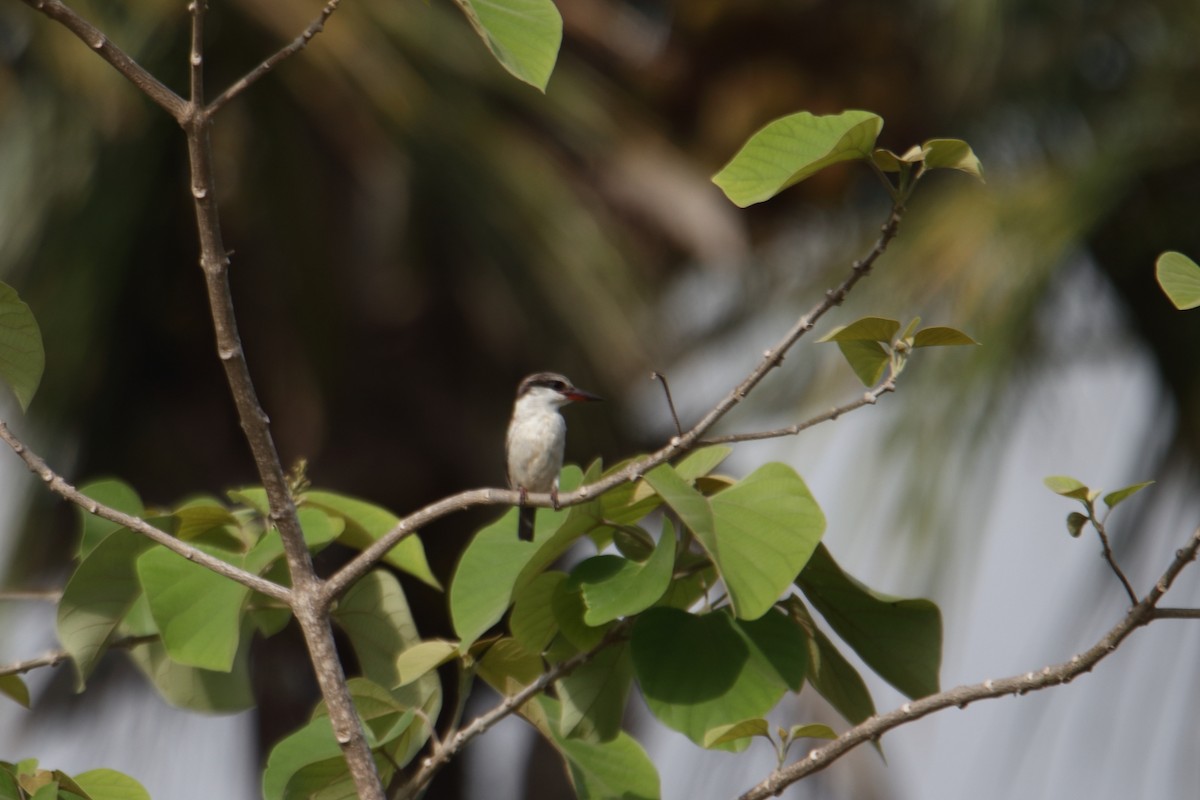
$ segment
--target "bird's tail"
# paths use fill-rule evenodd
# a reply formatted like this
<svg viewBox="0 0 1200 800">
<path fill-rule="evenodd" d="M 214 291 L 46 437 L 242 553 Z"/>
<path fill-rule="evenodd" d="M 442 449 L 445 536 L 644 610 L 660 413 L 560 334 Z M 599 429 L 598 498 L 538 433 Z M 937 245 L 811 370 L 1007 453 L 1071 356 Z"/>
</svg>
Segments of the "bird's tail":
<svg viewBox="0 0 1200 800">
<path fill-rule="evenodd" d="M 533 541 L 534 537 L 535 522 L 537 509 L 533 507 L 521 507 L 519 510 L 519 519 L 518 534 L 520 539 L 524 541 Z"/>
</svg>

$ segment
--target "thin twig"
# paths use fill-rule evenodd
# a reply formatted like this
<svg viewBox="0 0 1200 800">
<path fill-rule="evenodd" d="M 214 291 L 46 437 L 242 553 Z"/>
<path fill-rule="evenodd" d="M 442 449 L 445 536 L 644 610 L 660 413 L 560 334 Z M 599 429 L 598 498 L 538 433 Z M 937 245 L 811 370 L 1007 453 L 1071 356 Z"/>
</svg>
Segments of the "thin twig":
<svg viewBox="0 0 1200 800">
<path fill-rule="evenodd" d="M 878 259 L 897 235 L 905 210 L 902 205 L 894 205 L 870 252 L 852 264 L 849 275 L 836 287 L 832 289 L 771 348 L 766 351 L 754 369 L 735 387 L 715 404 L 701 420 L 683 434 L 674 437 L 658 451 L 631 462 L 621 469 L 595 482 L 557 496 L 558 508 L 584 503 L 622 483 L 638 480 L 645 472 L 699 446 L 704 434 L 743 399 L 771 370 L 780 364 L 786 352 L 832 308 L 841 304 L 856 284 L 869 274 Z M 523 500 L 529 506 L 552 507 L 552 497 L 547 493 L 529 493 L 523 499 L 517 491 L 490 488 L 470 490 L 442 499 L 403 518 L 390 530 L 356 556 L 326 581 L 323 589 L 325 602 L 330 602 L 346 590 L 398 543 L 429 523 L 451 513 L 482 505 L 515 505 Z"/>
<path fill-rule="evenodd" d="M 1156 619 L 1200 619 L 1200 609 L 1190 608 L 1155 608 L 1152 615 Z"/>
<path fill-rule="evenodd" d="M 47 652 L 42 656 L 7 664 L 0 665 L 0 676 L 23 674 L 42 667 L 54 667 L 65 661 L 69 660 L 71 656 L 64 648 Z M 130 649 L 135 646 L 156 641 L 160 638 L 158 634 L 132 636 L 119 639 L 107 645 L 111 649 Z"/>
<path fill-rule="evenodd" d="M 56 603 L 62 598 L 62 590 L 24 590 L 14 589 L 12 590 L 0 590 L 0 601 L 38 601 Z"/>
<path fill-rule="evenodd" d="M 338 7 L 341 0 L 329 0 L 323 8 L 319 16 L 294 40 L 267 58 L 259 65 L 236 81 L 210 103 L 205 109 L 205 113 L 211 116 L 271 71 L 282 61 L 303 49 L 312 38 L 323 31 L 325 23 Z"/>
<path fill-rule="evenodd" d="M 204 66 L 204 23 L 206 18 L 207 0 L 190 0 L 187 8 L 191 16 L 191 43 L 189 57 L 189 93 L 190 104 L 193 109 L 198 109 L 204 107 L 204 90 L 203 86 Z"/>
<path fill-rule="evenodd" d="M 506 698 L 497 706 L 473 720 L 470 724 L 448 737 L 444 744 L 424 760 L 420 769 L 397 796 L 401 798 L 414 798 L 450 760 L 457 755 L 468 742 L 484 733 L 504 718 L 516 712 L 534 697 L 545 690 L 552 684 L 590 661 L 602 650 L 623 639 L 631 621 L 625 620 L 612 627 L 598 644 L 589 650 L 581 652 L 553 666 L 516 694 Z"/>
<path fill-rule="evenodd" d="M 828 411 L 793 425 L 766 431 L 759 431 L 705 438 L 699 441 L 697 445 L 707 445 L 760 440 L 795 435 L 818 424 L 836 420 L 841 416 L 862 407 L 875 404 L 882 395 L 895 391 L 896 385 L 894 380 L 889 379 L 852 402 L 833 408 Z"/>
<path fill-rule="evenodd" d="M 683 433 L 682 427 L 674 404 L 669 385 L 666 376 L 659 372 L 655 371 L 651 373 L 651 379 L 660 381 L 663 387 L 664 392 L 667 404 L 675 426 L 676 434 L 681 437 Z"/>
<path fill-rule="evenodd" d="M 1092 523 L 1102 543 L 1103 556 L 1122 584 L 1133 606 L 1139 602 L 1137 593 L 1123 571 L 1117 563 L 1108 538 L 1103 522 L 1096 518 L 1093 512 L 1092 517 Z"/>
<path fill-rule="evenodd" d="M 62 649 L 51 651 L 41 656 L 0 665 L 0 676 L 20 675 L 42 667 L 54 667 L 70 659 L 70 654 Z"/>
<path fill-rule="evenodd" d="M 26 446 L 12 433 L 4 422 L 0 420 L 0 438 L 9 445 L 33 473 L 40 477 L 50 490 L 91 514 L 119 524 L 149 538 L 185 558 L 256 591 L 286 603 L 291 603 L 291 594 L 288 589 L 206 553 L 139 518 L 110 507 L 84 495 L 50 468 L 45 461 Z"/>
<path fill-rule="evenodd" d="M 1177 553 L 1173 561 L 1147 595 L 1134 605 L 1122 620 L 1113 627 L 1091 648 L 1065 662 L 1011 677 L 958 687 L 913 701 L 887 713 L 874 716 L 846 731 L 834 741 L 811 751 L 799 761 L 774 771 L 758 785 L 740 796 L 739 800 L 765 800 L 782 792 L 784 788 L 815 772 L 822 770 L 861 744 L 877 740 L 886 732 L 940 710 L 954 706 L 961 708 L 973 702 L 1010 695 L 1020 695 L 1065 683 L 1086 672 L 1115 650 L 1135 630 L 1159 618 L 1155 606 L 1185 566 L 1195 559 L 1200 548 L 1200 527 Z"/>
<path fill-rule="evenodd" d="M 67 28 L 89 47 L 146 95 L 179 122 L 187 114 L 187 103 L 177 94 L 161 82 L 131 57 L 113 43 L 97 28 L 59 0 L 22 0 L 26 4 Z"/>
</svg>

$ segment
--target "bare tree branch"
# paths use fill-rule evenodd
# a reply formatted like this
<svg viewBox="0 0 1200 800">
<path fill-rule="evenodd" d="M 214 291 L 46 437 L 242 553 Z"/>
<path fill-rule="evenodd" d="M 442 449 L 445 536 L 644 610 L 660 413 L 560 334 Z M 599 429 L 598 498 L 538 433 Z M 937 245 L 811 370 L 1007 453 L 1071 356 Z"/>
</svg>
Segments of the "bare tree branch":
<svg viewBox="0 0 1200 800">
<path fill-rule="evenodd" d="M 14 589 L 10 590 L 0 590 L 0 601 L 40 601 L 53 603 L 57 603 L 61 598 L 62 594 L 62 590 L 29 590 Z"/>
<path fill-rule="evenodd" d="M 835 288 L 831 290 L 772 347 L 766 351 L 754 369 L 733 389 L 716 403 L 699 422 L 683 434 L 675 436 L 662 448 L 595 482 L 557 496 L 558 508 L 588 501 L 622 483 L 638 480 L 647 471 L 703 444 L 703 434 L 747 396 L 770 371 L 781 363 L 787 351 L 828 311 L 841 303 L 857 283 L 869 274 L 875 263 L 898 233 L 905 210 L 903 205 L 894 205 L 871 250 L 861 259 L 853 263 L 849 275 Z M 523 499 L 517 491 L 498 489 L 477 489 L 462 492 L 429 505 L 403 518 L 389 531 L 355 557 L 326 581 L 323 590 L 325 602 L 331 602 L 363 575 L 390 550 L 405 538 L 431 522 L 454 512 L 481 505 L 516 504 L 523 500 L 527 506 L 550 507 L 554 504 L 549 493 L 527 494 Z"/>
<path fill-rule="evenodd" d="M 0 665 L 0 676 L 16 675 L 23 674 L 42 667 L 53 667 L 70 659 L 70 654 L 64 650 L 60 649 L 48 652 L 42 656 Z"/>
<path fill-rule="evenodd" d="M 845 732 L 834 741 L 811 751 L 802 760 L 776 770 L 758 785 L 740 796 L 739 800 L 760 800 L 777 795 L 786 787 L 809 775 L 825 768 L 863 743 L 876 740 L 888 731 L 949 707 L 962 708 L 972 702 L 1010 695 L 1019 695 L 1065 683 L 1086 672 L 1119 647 L 1132 632 L 1156 619 L 1186 616 L 1175 613 L 1186 609 L 1163 609 L 1171 613 L 1161 613 L 1154 607 L 1187 564 L 1196 559 L 1200 546 L 1200 529 L 1198 527 L 1184 547 L 1177 551 L 1173 561 L 1146 596 L 1134 605 L 1122 620 L 1113 627 L 1091 648 L 1065 662 L 1015 676 L 959 687 L 913 701 L 887 713 L 874 716 Z"/>
<path fill-rule="evenodd" d="M 291 604 L 291 593 L 288 589 L 206 553 L 135 516 L 129 515 L 87 497 L 50 468 L 43 459 L 29 449 L 12 433 L 4 422 L 0 420 L 0 436 L 26 464 L 31 471 L 41 478 L 50 490 L 93 515 L 115 522 L 145 536 L 184 557 L 238 583 L 268 596 Z"/>
<path fill-rule="evenodd" d="M 800 423 L 772 430 L 733 434 L 705 438 L 696 444 L 707 445 L 759 440 L 795 435 L 818 424 L 838 419 L 840 416 L 868 405 L 874 405 L 882 395 L 895 391 L 896 385 L 894 379 L 888 379 L 856 400 L 810 418 Z"/>
<path fill-rule="evenodd" d="M 1155 608 L 1151 616 L 1155 619 L 1200 619 L 1200 609 L 1190 608 Z"/>
<path fill-rule="evenodd" d="M 42 667 L 54 667 L 72 657 L 64 648 L 47 652 L 41 656 L 21 661 L 0 665 L 0 676 L 23 674 Z M 129 649 L 135 646 L 159 640 L 158 634 L 126 637 L 109 643 L 108 647 L 114 649 Z"/>
<path fill-rule="evenodd" d="M 267 58 L 259 65 L 236 81 L 210 103 L 205 110 L 208 115 L 212 115 L 263 77 L 282 61 L 298 52 L 306 46 L 312 38 L 323 31 L 325 23 L 338 7 L 342 0 L 328 0 L 318 17 L 293 41 Z"/>
<path fill-rule="evenodd" d="M 26 4 L 67 28 L 153 101 L 178 121 L 182 121 L 187 112 L 187 103 L 177 94 L 162 83 L 121 49 L 115 45 L 97 28 L 59 0 L 22 0 Z"/>
<path fill-rule="evenodd" d="M 223 366 L 240 422 L 269 502 L 269 519 L 280 534 L 292 584 L 289 603 L 304 636 L 313 668 L 330 716 L 331 725 L 361 800 L 383 800 L 383 789 L 360 718 L 354 707 L 341 662 L 337 655 L 327 604 L 302 533 L 296 508 L 269 426 L 269 419 L 258 399 L 239 334 L 228 277 L 229 261 L 221 232 L 210 133 L 213 116 L 203 111 L 203 36 L 206 6 L 204 0 L 195 0 L 188 6 L 193 18 L 190 109 L 182 123 L 186 136 L 190 167 L 191 188 L 200 244 L 200 264 L 204 276 L 219 358 Z"/>
</svg>

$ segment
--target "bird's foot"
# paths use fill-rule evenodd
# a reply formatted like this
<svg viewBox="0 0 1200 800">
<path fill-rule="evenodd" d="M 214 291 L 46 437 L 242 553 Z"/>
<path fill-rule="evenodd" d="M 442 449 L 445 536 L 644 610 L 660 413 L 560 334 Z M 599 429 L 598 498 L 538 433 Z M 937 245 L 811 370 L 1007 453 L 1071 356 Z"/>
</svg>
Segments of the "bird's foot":
<svg viewBox="0 0 1200 800">
<path fill-rule="evenodd" d="M 558 512 L 561 508 L 558 497 L 558 488 L 555 484 L 550 491 L 550 496 L 553 509 Z"/>
</svg>

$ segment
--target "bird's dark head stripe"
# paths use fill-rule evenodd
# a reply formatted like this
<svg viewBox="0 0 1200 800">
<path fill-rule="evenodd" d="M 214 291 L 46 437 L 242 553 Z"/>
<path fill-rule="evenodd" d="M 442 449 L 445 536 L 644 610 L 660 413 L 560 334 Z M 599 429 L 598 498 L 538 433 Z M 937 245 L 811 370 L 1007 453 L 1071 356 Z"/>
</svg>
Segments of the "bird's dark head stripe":
<svg viewBox="0 0 1200 800">
<path fill-rule="evenodd" d="M 519 386 L 517 393 L 518 397 L 525 394 L 528 390 L 534 387 L 543 387 L 562 392 L 573 388 L 571 382 L 564 375 L 548 372 L 543 372 L 530 375 L 523 379 Z"/>
</svg>

